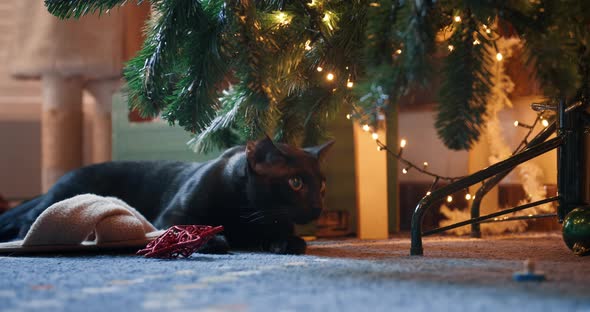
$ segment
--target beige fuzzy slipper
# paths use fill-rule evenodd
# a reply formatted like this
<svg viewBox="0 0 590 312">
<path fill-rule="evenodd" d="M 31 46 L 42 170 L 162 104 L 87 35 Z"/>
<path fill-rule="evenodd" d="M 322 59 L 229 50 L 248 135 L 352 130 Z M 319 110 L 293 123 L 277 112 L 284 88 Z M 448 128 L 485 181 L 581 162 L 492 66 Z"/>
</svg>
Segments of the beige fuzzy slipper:
<svg viewBox="0 0 590 312">
<path fill-rule="evenodd" d="M 87 251 L 91 252 L 106 251 L 117 249 L 141 249 L 165 231 L 159 231 L 136 210 L 117 198 L 99 196 L 92 194 L 86 194 L 73 197 L 54 204 L 45 210 L 34 222 L 23 240 L 4 243 L 0 243 L 0 254 L 47 253 L 52 253 L 74 251 Z"/>
</svg>

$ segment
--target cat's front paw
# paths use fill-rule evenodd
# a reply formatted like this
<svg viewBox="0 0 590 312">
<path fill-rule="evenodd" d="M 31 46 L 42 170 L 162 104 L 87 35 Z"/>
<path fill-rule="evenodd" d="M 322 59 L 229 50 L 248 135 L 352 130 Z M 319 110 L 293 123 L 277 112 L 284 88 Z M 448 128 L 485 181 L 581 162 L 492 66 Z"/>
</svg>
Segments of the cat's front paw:
<svg viewBox="0 0 590 312">
<path fill-rule="evenodd" d="M 209 254 L 225 254 L 229 253 L 230 247 L 228 242 L 224 235 L 215 235 L 201 247 L 198 251 L 198 253 Z"/>
<path fill-rule="evenodd" d="M 301 238 L 297 236 L 292 236 L 286 239 L 275 241 L 270 243 L 269 250 L 271 253 L 280 254 L 296 254 L 294 255 L 304 254 L 307 246 L 306 242 Z"/>
</svg>

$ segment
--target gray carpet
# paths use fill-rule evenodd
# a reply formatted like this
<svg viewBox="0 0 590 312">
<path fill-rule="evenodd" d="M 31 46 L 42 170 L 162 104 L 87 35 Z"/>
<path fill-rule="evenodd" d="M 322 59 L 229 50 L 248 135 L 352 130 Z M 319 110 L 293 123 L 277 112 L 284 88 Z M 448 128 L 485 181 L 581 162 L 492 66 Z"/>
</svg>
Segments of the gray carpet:
<svg viewBox="0 0 590 312">
<path fill-rule="evenodd" d="M 0 311 L 286 311 L 583 311 L 590 311 L 590 258 L 578 258 L 571 254 L 557 235 L 539 235 L 478 240 L 450 238 L 436 238 L 425 240 L 425 257 L 417 258 L 407 256 L 408 239 L 404 238 L 369 242 L 355 240 L 313 241 L 306 256 L 285 256 L 240 252 L 227 255 L 193 255 L 190 259 L 170 260 L 146 259 L 130 255 L 81 255 L 29 257 L 0 257 Z M 539 270 L 545 271 L 548 281 L 540 283 L 519 283 L 512 281 L 511 274 L 521 268 L 521 260 L 527 258 L 537 259 Z"/>
</svg>

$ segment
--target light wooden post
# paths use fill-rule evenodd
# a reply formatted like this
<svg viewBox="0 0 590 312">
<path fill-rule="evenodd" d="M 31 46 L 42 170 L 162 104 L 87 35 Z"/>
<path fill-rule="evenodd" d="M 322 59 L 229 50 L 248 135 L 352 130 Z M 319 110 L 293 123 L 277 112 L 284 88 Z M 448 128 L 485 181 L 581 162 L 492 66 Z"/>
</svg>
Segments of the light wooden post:
<svg viewBox="0 0 590 312">
<path fill-rule="evenodd" d="M 94 113 L 92 119 L 92 155 L 91 162 L 96 163 L 105 162 L 111 160 L 112 156 L 112 99 L 113 95 L 119 88 L 119 79 L 110 79 L 108 80 L 94 80 L 87 84 L 87 90 L 91 93 L 95 100 L 95 104 Z"/>
<path fill-rule="evenodd" d="M 358 123 L 354 123 L 353 130 L 355 145 L 355 162 L 357 197 L 357 225 L 358 237 L 361 239 L 384 239 L 388 238 L 388 186 L 387 157 L 386 153 L 382 151 L 378 151 L 377 146 L 370 133 L 364 131 Z M 382 142 L 387 142 L 384 128 L 378 132 L 379 138 Z"/>
<path fill-rule="evenodd" d="M 82 96 L 82 80 L 75 78 L 64 78 L 59 75 L 46 74 L 42 76 L 42 98 L 41 147 L 42 191 L 46 192 L 63 174 L 82 165 L 82 112 L 81 108 Z"/>
</svg>

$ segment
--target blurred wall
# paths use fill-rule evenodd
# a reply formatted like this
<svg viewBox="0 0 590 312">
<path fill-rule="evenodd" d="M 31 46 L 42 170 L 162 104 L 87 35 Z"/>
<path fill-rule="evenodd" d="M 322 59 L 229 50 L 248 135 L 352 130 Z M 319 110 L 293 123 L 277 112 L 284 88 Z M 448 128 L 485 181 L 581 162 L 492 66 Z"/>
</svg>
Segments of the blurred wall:
<svg viewBox="0 0 590 312">
<path fill-rule="evenodd" d="M 36 81 L 17 81 L 12 79 L 8 72 L 8 65 L 10 61 L 7 57 L 14 30 L 14 4 L 19 0 L 2 0 L 0 4 L 0 147 L 0 193 L 9 198 L 25 198 L 37 194 L 40 190 L 40 94 L 40 84 Z"/>
</svg>

